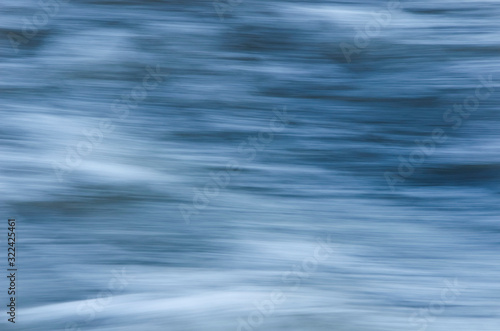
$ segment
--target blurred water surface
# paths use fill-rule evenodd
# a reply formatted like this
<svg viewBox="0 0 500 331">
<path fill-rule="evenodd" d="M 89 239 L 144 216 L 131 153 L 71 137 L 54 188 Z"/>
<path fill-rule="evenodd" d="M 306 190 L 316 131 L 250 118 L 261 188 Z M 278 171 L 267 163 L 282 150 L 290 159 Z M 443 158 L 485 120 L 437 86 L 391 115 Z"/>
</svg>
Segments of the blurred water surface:
<svg viewBox="0 0 500 331">
<path fill-rule="evenodd" d="M 273 291 L 289 287 L 281 277 L 312 255 L 317 245 L 316 238 L 330 234 L 338 248 L 253 330 L 369 331 L 382 330 L 498 330 L 500 285 L 498 257 L 500 225 L 498 204 L 500 161 L 498 95 L 500 84 L 481 91 L 490 94 L 466 117 L 445 112 L 474 94 L 482 76 L 500 83 L 500 8 L 497 1 L 405 1 L 392 12 L 391 21 L 347 62 L 339 44 L 354 44 L 357 29 L 374 20 L 372 13 L 387 9 L 386 1 L 236 1 L 221 19 L 210 1 L 119 1 L 73 0 L 60 5 L 34 37 L 14 51 L 7 33 L 23 34 L 23 22 L 41 10 L 36 0 L 1 4 L 0 78 L 1 112 L 1 207 L 3 218 L 18 217 L 19 300 L 17 329 L 22 330 L 66 330 L 73 322 L 82 330 L 233 330 L 255 310 L 254 302 L 265 300 Z M 210 181 L 210 174 L 225 170 L 228 161 L 243 159 L 237 148 L 250 137 L 257 137 L 284 106 L 292 119 L 251 161 L 243 162 L 226 187 L 186 224 L 178 205 L 192 206 L 193 196 Z M 108 117 L 115 126 L 81 163 L 59 177 L 53 166 L 67 163 L 68 151 L 87 139 L 83 131 L 96 129 Z M 436 128 L 448 136 L 413 172 L 391 188 L 384 173 L 398 174 L 398 168 Z M 122 121 L 112 110 L 113 102 L 134 89 L 158 65 L 163 79 Z M 131 277 L 107 299 L 90 308 L 91 302 L 102 295 L 117 272 Z M 443 303 L 444 281 L 455 282 L 460 286 L 459 294 Z M 0 323 L 8 328 L 5 314 Z"/>
</svg>

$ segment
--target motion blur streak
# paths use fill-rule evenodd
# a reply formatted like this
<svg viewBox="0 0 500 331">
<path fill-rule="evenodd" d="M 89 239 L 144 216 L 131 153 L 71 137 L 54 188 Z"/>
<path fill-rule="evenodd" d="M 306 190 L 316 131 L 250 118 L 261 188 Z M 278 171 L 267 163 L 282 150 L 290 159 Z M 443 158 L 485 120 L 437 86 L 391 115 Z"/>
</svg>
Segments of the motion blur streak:
<svg viewBox="0 0 500 331">
<path fill-rule="evenodd" d="M 357 33 L 374 20 L 373 14 L 387 9 L 388 1 L 237 1 L 224 13 L 222 22 L 211 1 L 91 0 L 60 1 L 45 18 L 32 16 L 44 10 L 37 0 L 3 1 L 0 10 L 0 87 L 2 100 L 0 140 L 1 214 L 4 220 L 15 215 L 18 221 L 19 296 L 17 324 L 9 326 L 3 310 L 0 328 L 39 331 L 84 330 L 119 331 L 234 331 L 239 317 L 246 317 L 253 302 L 263 299 L 282 285 L 281 274 L 313 252 L 317 238 L 329 233 L 340 249 L 265 319 L 258 331 L 358 331 L 417 330 L 425 326 L 431 331 L 497 331 L 500 324 L 499 309 L 500 283 L 498 279 L 500 164 L 498 86 L 480 103 L 480 107 L 455 130 L 456 121 L 442 119 L 445 112 L 475 93 L 479 76 L 500 81 L 500 7 L 496 1 L 401 1 L 388 21 L 348 63 L 340 44 L 354 45 Z M 237 158 L 237 146 L 269 125 L 275 107 L 284 105 L 293 118 L 251 162 L 245 163 L 214 200 L 187 226 L 178 205 L 192 205 L 194 190 L 210 182 L 210 174 L 225 171 L 227 161 Z M 53 170 L 54 162 L 64 162 L 67 146 L 78 146 L 86 130 L 99 127 L 101 119 L 117 117 L 110 109 L 112 103 L 141 83 L 148 65 L 170 74 L 113 129 L 93 151 L 59 181 Z M 433 153 L 392 191 L 383 173 L 397 171 L 399 166 L 437 127 L 447 133 L 446 141 L 435 144 Z M 460 293 L 437 308 L 445 279 L 460 284 Z M 130 279 L 124 289 L 107 292 L 114 270 L 125 270 Z M 4 286 L 0 288 L 3 308 L 7 304 Z M 93 310 L 78 308 L 96 302 Z"/>
</svg>

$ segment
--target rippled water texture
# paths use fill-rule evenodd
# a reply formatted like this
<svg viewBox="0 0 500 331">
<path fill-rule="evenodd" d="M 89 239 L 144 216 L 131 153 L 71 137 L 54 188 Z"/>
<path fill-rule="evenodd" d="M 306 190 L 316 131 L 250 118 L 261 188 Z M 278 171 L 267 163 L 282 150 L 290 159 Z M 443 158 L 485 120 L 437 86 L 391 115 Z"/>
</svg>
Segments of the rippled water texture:
<svg viewBox="0 0 500 331">
<path fill-rule="evenodd" d="M 1 218 L 17 217 L 18 282 L 16 326 L 6 320 L 7 280 L 1 281 L 1 330 L 198 331 L 388 331 L 495 331 L 499 329 L 500 266 L 497 255 L 500 247 L 499 189 L 500 9 L 498 1 L 194 1 L 47 0 L 43 1 L 5 1 L 0 8 L 0 95 L 2 99 L 0 139 Z M 4 242 L 2 265 L 5 271 L 7 246 Z M 2 222 L 2 237 L 6 239 L 7 223 Z"/>
</svg>

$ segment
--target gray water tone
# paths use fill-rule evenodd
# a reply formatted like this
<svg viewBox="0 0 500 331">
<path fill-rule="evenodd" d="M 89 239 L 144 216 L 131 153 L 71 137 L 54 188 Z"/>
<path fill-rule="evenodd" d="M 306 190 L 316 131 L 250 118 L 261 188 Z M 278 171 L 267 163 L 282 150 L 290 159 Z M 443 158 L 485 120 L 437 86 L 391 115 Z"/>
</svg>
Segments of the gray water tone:
<svg viewBox="0 0 500 331">
<path fill-rule="evenodd" d="M 496 331 L 500 329 L 500 215 L 499 211 L 500 175 L 500 3 L 496 1 L 178 1 L 18 0 L 0 4 L 0 94 L 1 98 L 0 163 L 2 269 L 0 330 L 199 331 Z M 7 220 L 16 217 L 17 245 L 16 323 L 8 322 Z"/>
</svg>

